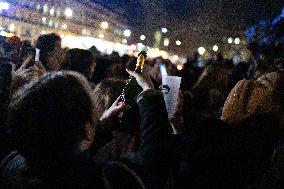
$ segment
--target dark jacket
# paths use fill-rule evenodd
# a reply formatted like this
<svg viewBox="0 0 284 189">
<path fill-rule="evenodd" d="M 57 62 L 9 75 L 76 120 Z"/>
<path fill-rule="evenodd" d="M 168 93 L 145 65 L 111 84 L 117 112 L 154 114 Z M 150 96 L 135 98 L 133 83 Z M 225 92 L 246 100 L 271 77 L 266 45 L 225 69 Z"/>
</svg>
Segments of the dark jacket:
<svg viewBox="0 0 284 189">
<path fill-rule="evenodd" d="M 156 91 L 149 90 L 142 93 L 138 96 L 138 102 L 141 118 L 141 125 L 140 129 L 141 135 L 141 144 L 138 153 L 129 158 L 125 158 L 115 162 L 111 162 L 101 165 L 96 164 L 90 160 L 88 153 L 84 152 L 73 157 L 67 157 L 65 162 L 61 165 L 52 170 L 52 173 L 41 176 L 40 170 L 32 170 L 28 163 L 23 156 L 16 151 L 12 152 L 3 159 L 0 164 L 0 188 L 119 188 L 123 189 L 134 188 L 161 188 L 167 177 L 168 168 L 167 164 L 171 145 L 170 140 L 171 128 L 167 118 L 167 114 L 162 95 Z"/>
</svg>

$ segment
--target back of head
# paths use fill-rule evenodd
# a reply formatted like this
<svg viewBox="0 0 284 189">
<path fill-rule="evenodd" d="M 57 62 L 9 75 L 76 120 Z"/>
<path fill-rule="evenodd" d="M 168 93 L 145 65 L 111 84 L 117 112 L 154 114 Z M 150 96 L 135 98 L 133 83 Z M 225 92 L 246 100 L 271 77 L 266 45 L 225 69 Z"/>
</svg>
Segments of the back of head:
<svg viewBox="0 0 284 189">
<path fill-rule="evenodd" d="M 123 80 L 111 78 L 110 78 L 102 80 L 100 83 L 99 82 L 96 86 L 92 94 L 94 101 L 94 107 L 98 113 L 98 115 L 102 115 L 104 111 L 106 111 L 112 104 L 121 93 L 123 88 L 125 85 L 125 81 Z"/>
<path fill-rule="evenodd" d="M 37 81 L 28 85 L 14 96 L 9 107 L 8 124 L 14 140 L 16 148 L 31 162 L 39 165 L 43 162 L 57 162 L 63 161 L 62 157 L 75 152 L 77 147 L 83 139 L 87 138 L 85 128 L 87 123 L 93 124 L 93 104 L 90 95 L 87 83 L 83 76 L 74 72 L 53 72 L 44 76 Z"/>
<path fill-rule="evenodd" d="M 54 33 L 50 33 L 52 34 L 47 34 L 39 36 L 36 43 L 36 48 L 40 49 L 40 55 L 39 59 L 43 64 L 46 68 L 47 70 L 51 71 L 55 71 L 59 69 L 60 67 L 60 62 L 54 62 L 50 63 L 49 60 L 49 59 L 54 57 L 56 58 L 51 61 L 59 61 L 57 57 L 58 57 L 62 56 L 61 52 L 57 52 L 60 50 L 61 44 L 61 37 Z"/>
<path fill-rule="evenodd" d="M 87 79 L 91 79 L 95 66 L 94 56 L 93 56 L 92 52 L 88 50 L 78 49 L 71 49 L 67 52 L 63 66 L 63 69 L 68 70 L 70 70 L 78 72 L 84 75 Z"/>
</svg>

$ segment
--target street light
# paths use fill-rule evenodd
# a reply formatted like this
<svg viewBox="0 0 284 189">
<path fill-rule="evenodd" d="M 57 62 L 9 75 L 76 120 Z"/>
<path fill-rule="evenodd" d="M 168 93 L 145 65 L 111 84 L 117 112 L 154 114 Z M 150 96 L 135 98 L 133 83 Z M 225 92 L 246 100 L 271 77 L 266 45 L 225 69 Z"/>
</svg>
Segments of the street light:
<svg viewBox="0 0 284 189">
<path fill-rule="evenodd" d="M 129 37 L 130 37 L 131 33 L 132 32 L 128 29 L 124 30 L 124 36 Z"/>
<path fill-rule="evenodd" d="M 215 52 L 219 50 L 217 49 L 219 49 L 217 45 L 214 45 L 213 47 L 213 51 L 215 51 Z"/>
<path fill-rule="evenodd" d="M 0 2 L 0 10 L 8 10 L 10 5 L 8 4 L 10 3 L 4 2 Z"/>
<path fill-rule="evenodd" d="M 204 54 L 206 50 L 204 47 L 200 47 L 198 48 L 198 52 L 200 55 L 204 55 Z"/>
<path fill-rule="evenodd" d="M 106 23 L 105 21 L 101 23 L 101 28 L 106 29 L 110 26 L 109 25 L 107 21 Z"/>
<path fill-rule="evenodd" d="M 64 15 L 68 18 L 69 18 L 73 16 L 73 12 L 70 8 L 66 8 L 64 13 L 66 14 Z"/>
<path fill-rule="evenodd" d="M 167 28 L 163 28 L 161 29 L 162 33 L 167 33 L 168 32 Z"/>
<path fill-rule="evenodd" d="M 141 35 L 140 38 L 140 40 L 144 41 L 146 39 L 145 35 Z"/>
<path fill-rule="evenodd" d="M 235 38 L 234 42 L 236 45 L 240 44 L 240 39 L 239 38 Z"/>
<path fill-rule="evenodd" d="M 122 42 L 122 43 L 126 44 L 127 43 L 127 39 L 123 39 Z"/>
<path fill-rule="evenodd" d="M 177 46 L 180 46 L 181 45 L 181 41 L 179 40 L 177 40 L 176 43 Z"/>
<path fill-rule="evenodd" d="M 104 34 L 99 34 L 99 38 L 103 39 L 104 38 Z"/>
<path fill-rule="evenodd" d="M 229 38 L 228 39 L 228 43 L 231 44 L 233 43 L 233 38 L 231 37 Z"/>
</svg>

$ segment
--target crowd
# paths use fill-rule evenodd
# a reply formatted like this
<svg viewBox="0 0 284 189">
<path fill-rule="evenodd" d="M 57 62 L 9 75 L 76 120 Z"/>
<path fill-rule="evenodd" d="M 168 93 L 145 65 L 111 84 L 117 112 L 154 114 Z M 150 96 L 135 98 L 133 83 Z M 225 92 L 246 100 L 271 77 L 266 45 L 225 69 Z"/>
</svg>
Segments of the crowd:
<svg viewBox="0 0 284 189">
<path fill-rule="evenodd" d="M 146 62 L 143 74 L 134 73 L 136 58 L 125 55 L 121 57 L 115 52 L 110 55 L 102 55 L 94 46 L 88 50 L 61 48 L 61 38 L 55 34 L 40 35 L 34 46 L 28 41 L 22 41 L 17 37 L 1 38 L 0 90 L 0 188 L 156 188 L 208 188 L 255 189 L 284 188 L 284 131 L 284 35 L 279 30 L 283 24 L 283 18 L 270 31 L 271 40 L 264 45 L 256 38 L 248 43 L 248 58 L 236 65 L 230 60 L 225 60 L 221 54 L 215 54 L 203 68 L 198 67 L 198 54 L 189 58 L 180 71 L 168 60 L 159 57 Z M 161 64 L 165 65 L 168 74 L 182 77 L 177 109 L 173 117 L 169 117 L 160 87 L 163 82 L 160 69 Z M 134 76 L 143 90 L 137 97 L 137 108 L 130 107 L 119 98 L 129 76 Z M 39 61 L 35 61 L 36 48 L 40 50 Z"/>
</svg>

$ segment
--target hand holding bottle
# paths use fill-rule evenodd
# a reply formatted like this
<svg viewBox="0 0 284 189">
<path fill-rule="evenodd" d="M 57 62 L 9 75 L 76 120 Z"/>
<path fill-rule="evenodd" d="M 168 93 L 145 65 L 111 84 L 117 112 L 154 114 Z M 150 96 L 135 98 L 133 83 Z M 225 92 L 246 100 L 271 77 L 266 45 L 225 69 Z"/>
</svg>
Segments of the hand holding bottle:
<svg viewBox="0 0 284 189">
<path fill-rule="evenodd" d="M 126 70 L 130 75 L 131 76 L 135 77 L 135 80 L 136 78 L 138 84 L 140 85 L 144 92 L 145 91 L 150 89 L 154 89 L 154 86 L 149 75 L 143 74 L 145 75 L 140 74 L 130 70 Z"/>
</svg>

